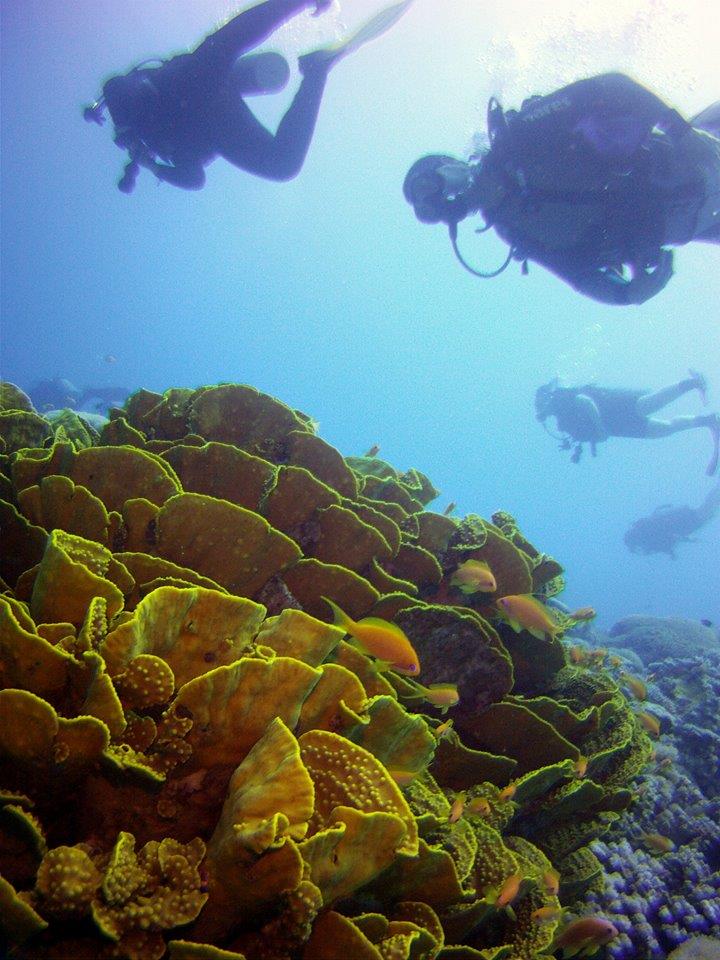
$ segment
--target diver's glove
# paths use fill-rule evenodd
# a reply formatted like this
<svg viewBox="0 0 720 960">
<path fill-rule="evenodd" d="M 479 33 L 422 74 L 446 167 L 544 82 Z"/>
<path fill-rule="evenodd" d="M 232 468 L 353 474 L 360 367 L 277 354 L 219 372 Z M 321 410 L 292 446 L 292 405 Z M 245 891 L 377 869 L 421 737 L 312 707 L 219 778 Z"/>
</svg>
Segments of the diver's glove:
<svg viewBox="0 0 720 960">
<path fill-rule="evenodd" d="M 126 164 L 123 175 L 117 185 L 119 190 L 126 194 L 130 194 L 135 189 L 136 180 L 140 170 L 140 164 L 134 159 L 132 159 Z"/>
<path fill-rule="evenodd" d="M 579 292 L 597 301 L 614 305 L 630 305 L 641 304 L 653 297 L 665 287 L 673 273 L 673 252 L 660 248 L 653 263 L 639 264 L 634 263 L 578 270 L 567 269 L 562 264 L 553 264 L 541 259 L 543 263 L 568 282 Z M 624 266 L 630 267 L 630 277 L 625 273 Z"/>
<path fill-rule="evenodd" d="M 654 296 L 664 288 L 673 274 L 673 254 L 671 250 L 660 249 L 655 264 L 641 266 L 633 265 L 633 276 L 625 285 L 622 291 L 623 296 L 615 302 L 622 304 L 641 304 Z"/>
</svg>

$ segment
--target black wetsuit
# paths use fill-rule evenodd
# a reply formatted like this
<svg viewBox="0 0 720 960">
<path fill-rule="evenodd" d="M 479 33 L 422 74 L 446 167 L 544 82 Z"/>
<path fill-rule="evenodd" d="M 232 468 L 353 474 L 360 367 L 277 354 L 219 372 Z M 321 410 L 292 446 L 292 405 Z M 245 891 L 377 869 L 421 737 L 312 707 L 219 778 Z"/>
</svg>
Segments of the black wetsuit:
<svg viewBox="0 0 720 960">
<path fill-rule="evenodd" d="M 116 127 L 116 139 L 136 159 L 163 180 L 188 189 L 196 189 L 204 185 L 204 166 L 218 156 L 249 172 L 269 179 L 286 180 L 296 175 L 302 166 L 313 134 L 327 74 L 320 60 L 307 70 L 291 105 L 273 135 L 262 125 L 239 95 L 230 75 L 235 61 L 243 54 L 256 47 L 289 18 L 312 5 L 311 0 L 269 0 L 239 14 L 204 41 L 191 53 L 178 55 L 156 67 L 135 69 L 122 77 L 114 77 L 104 85 L 105 100 Z"/>
<path fill-rule="evenodd" d="M 562 432 L 568 434 L 574 441 L 597 441 L 597 427 L 586 414 L 585 410 L 577 401 L 578 396 L 588 397 L 596 406 L 602 426 L 608 436 L 642 438 L 647 436 L 647 417 L 637 411 L 637 400 L 647 392 L 639 389 L 620 389 L 598 387 L 591 384 L 577 388 L 558 388 L 554 391 L 552 412 L 556 419 L 558 428 Z"/>
<path fill-rule="evenodd" d="M 493 195 L 489 181 L 501 184 L 500 200 L 489 209 L 477 204 L 501 237 L 513 246 L 516 259 L 538 261 L 585 294 L 608 303 L 640 303 L 657 293 L 672 275 L 672 254 L 664 245 L 686 243 L 696 235 L 699 211 L 707 196 L 703 166 L 720 161 L 713 139 L 699 132 L 659 98 L 623 74 L 607 74 L 575 82 L 547 96 L 529 98 L 519 111 L 495 111 L 490 132 L 492 145 L 479 170 L 478 183 L 484 182 L 477 195 Z"/>
</svg>

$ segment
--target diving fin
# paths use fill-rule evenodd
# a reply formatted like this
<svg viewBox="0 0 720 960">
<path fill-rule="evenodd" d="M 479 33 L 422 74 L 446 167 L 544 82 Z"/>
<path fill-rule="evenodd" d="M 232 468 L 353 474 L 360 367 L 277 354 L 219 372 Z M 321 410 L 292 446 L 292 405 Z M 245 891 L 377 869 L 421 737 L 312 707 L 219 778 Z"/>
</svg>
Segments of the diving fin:
<svg viewBox="0 0 720 960">
<path fill-rule="evenodd" d="M 720 138 L 720 101 L 717 101 L 706 108 L 691 119 L 690 124 L 694 128 L 706 131 L 716 137 Z"/>
<path fill-rule="evenodd" d="M 376 14 L 349 37 L 325 49 L 332 54 L 334 62 L 354 52 L 366 43 L 379 37 L 390 29 L 410 7 L 414 0 L 400 0 Z"/>
</svg>

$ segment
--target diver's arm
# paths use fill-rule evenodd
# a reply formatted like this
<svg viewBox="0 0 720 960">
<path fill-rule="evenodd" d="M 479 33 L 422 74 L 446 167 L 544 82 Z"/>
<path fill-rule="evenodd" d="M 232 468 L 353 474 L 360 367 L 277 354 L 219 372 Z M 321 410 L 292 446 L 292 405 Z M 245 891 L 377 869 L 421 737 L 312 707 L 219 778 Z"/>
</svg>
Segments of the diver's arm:
<svg viewBox="0 0 720 960">
<path fill-rule="evenodd" d="M 199 190 L 204 186 L 206 177 L 202 164 L 198 163 L 194 164 L 190 163 L 181 164 L 176 166 L 159 163 L 146 156 L 136 162 L 146 168 L 160 180 L 187 190 Z"/>
</svg>

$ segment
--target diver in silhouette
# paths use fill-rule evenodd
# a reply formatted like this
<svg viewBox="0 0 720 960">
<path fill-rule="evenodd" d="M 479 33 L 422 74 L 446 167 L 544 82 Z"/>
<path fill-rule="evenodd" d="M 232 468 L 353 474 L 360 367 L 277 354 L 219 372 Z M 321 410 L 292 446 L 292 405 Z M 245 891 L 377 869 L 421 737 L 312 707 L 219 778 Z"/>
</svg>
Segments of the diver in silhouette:
<svg viewBox="0 0 720 960">
<path fill-rule="evenodd" d="M 648 90 L 625 75 L 614 72 L 577 81 L 549 95 L 529 97 L 518 111 L 504 111 L 493 97 L 488 106 L 489 146 L 465 162 L 446 155 L 429 155 L 412 165 L 404 182 L 404 194 L 421 223 L 446 223 L 458 260 L 477 276 L 497 276 L 513 259 L 521 262 L 525 273 L 530 259 L 544 266 L 580 292 L 596 300 L 615 305 L 643 303 L 663 289 L 673 273 L 673 247 L 693 240 L 720 243 L 720 101 L 688 121 Z M 475 269 L 460 254 L 457 244 L 457 225 L 468 215 L 480 212 L 486 222 L 482 230 L 492 228 L 511 246 L 506 261 L 499 269 L 485 274 Z"/>
<path fill-rule="evenodd" d="M 624 542 L 631 552 L 648 554 L 655 553 L 667 553 L 671 558 L 676 559 L 675 548 L 679 542 L 694 542 L 691 535 L 711 521 L 720 510 L 720 482 L 718 482 L 708 494 L 702 504 L 695 509 L 686 505 L 676 507 L 670 504 L 664 504 L 656 508 L 653 513 L 634 522 L 624 536 Z"/>
<path fill-rule="evenodd" d="M 705 378 L 694 370 L 687 378 L 657 391 L 649 392 L 638 389 L 621 389 L 602 387 L 591 384 L 579 386 L 566 386 L 557 378 L 538 388 L 535 397 L 536 417 L 544 426 L 548 417 L 554 416 L 561 435 L 561 449 L 572 449 L 571 461 L 578 463 L 585 441 L 590 444 L 592 455 L 596 455 L 597 444 L 606 440 L 611 436 L 649 439 L 665 437 L 680 431 L 701 427 L 710 429 L 713 440 L 713 453 L 706 472 L 711 476 L 717 470 L 720 442 L 720 416 L 716 413 L 676 416 L 668 421 L 651 416 L 682 395 L 692 390 L 698 390 L 705 404 L 707 402 Z"/>
<path fill-rule="evenodd" d="M 311 6 L 317 15 L 329 7 L 332 0 L 268 0 L 240 13 L 206 39 L 193 51 L 150 66 L 148 60 L 121 76 L 113 76 L 104 84 L 102 98 L 84 111 L 85 119 L 102 124 L 106 108 L 114 124 L 114 142 L 131 157 L 117 186 L 125 193 L 132 192 L 140 167 L 148 169 L 160 180 L 188 190 L 199 190 L 205 183 L 204 167 L 219 156 L 247 172 L 275 181 L 291 180 L 301 170 L 311 141 L 329 69 L 346 51 L 340 46 L 315 51 L 299 58 L 299 66 L 303 79 L 275 134 L 266 130 L 241 97 L 245 95 L 272 93 L 282 89 L 290 78 L 287 61 L 275 52 L 245 56 L 287 20 Z"/>
</svg>

